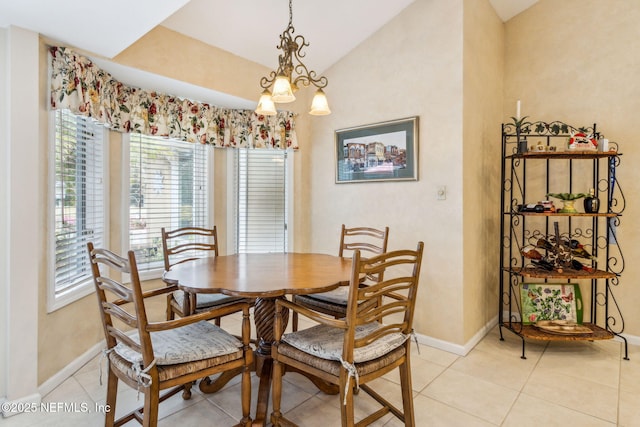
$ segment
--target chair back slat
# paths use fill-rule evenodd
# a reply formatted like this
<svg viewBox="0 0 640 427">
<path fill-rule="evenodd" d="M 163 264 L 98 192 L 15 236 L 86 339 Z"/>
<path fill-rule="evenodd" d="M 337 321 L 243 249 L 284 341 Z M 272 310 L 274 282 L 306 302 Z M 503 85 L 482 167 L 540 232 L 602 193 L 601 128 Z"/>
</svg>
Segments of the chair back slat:
<svg viewBox="0 0 640 427">
<path fill-rule="evenodd" d="M 103 290 L 108 291 L 116 296 L 121 299 L 127 302 L 133 302 L 133 292 L 128 288 L 124 285 L 119 282 L 108 277 L 98 277 L 96 280 L 99 287 Z M 100 262 L 99 260 L 96 262 Z"/>
<path fill-rule="evenodd" d="M 103 310 L 111 316 L 113 316 L 130 327 L 135 328 L 137 327 L 138 322 L 136 317 L 120 307 L 120 305 L 108 302 L 102 303 Z"/>
<path fill-rule="evenodd" d="M 110 333 L 118 342 L 122 342 L 128 346 L 132 349 L 142 354 L 142 348 L 139 343 L 131 339 L 130 336 L 125 333 L 119 329 L 114 327 L 109 327 L 108 329 Z"/>
<path fill-rule="evenodd" d="M 110 350 L 120 342 L 126 345 L 142 354 L 144 366 L 148 366 L 153 361 L 153 351 L 148 330 L 148 320 L 134 252 L 129 250 L 127 259 L 105 249 L 95 248 L 91 241 L 87 245 L 95 287 L 99 305 L 107 346 Z M 129 336 L 130 328 L 137 329 L 140 343 L 136 343 Z M 130 280 L 130 287 L 119 281 L 115 277 L 124 278 L 128 273 Z M 124 309 L 123 305 L 134 306 L 128 311 Z"/>
<path fill-rule="evenodd" d="M 342 223 L 339 253 L 339 257 L 351 256 L 353 251 L 358 250 L 365 253 L 375 255 L 383 253 L 387 251 L 388 236 L 389 232 L 389 226 L 383 230 L 367 227 L 358 227 L 348 228 Z M 345 253 L 346 250 L 350 253 Z"/>
<path fill-rule="evenodd" d="M 207 256 L 218 256 L 217 228 L 215 226 L 211 229 L 196 227 L 185 227 L 169 231 L 164 228 L 161 229 L 165 270 L 168 271 L 174 266 L 181 263 L 198 259 Z"/>
<path fill-rule="evenodd" d="M 353 361 L 353 349 L 365 346 L 389 334 L 400 333 L 407 335 L 411 333 L 424 244 L 419 241 L 416 250 L 401 250 L 386 252 L 370 258 L 363 258 L 360 251 L 356 251 L 353 255 L 353 262 L 346 318 L 347 324 L 354 326 L 347 328 L 343 349 L 343 357 L 348 361 Z M 367 335 L 355 339 L 355 326 L 367 324 L 377 321 L 380 327 Z M 381 280 L 364 287 L 358 286 L 362 276 L 370 274 L 379 276 Z"/>
</svg>

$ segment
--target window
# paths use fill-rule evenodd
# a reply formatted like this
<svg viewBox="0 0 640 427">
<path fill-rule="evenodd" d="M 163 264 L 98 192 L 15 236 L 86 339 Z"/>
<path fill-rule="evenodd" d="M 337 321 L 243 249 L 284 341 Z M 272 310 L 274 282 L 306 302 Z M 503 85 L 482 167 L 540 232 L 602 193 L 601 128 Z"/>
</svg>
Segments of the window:
<svg viewBox="0 0 640 427">
<path fill-rule="evenodd" d="M 207 147 L 203 145 L 132 133 L 129 137 L 129 196 L 128 200 L 129 212 L 129 248 L 135 252 L 140 272 L 163 268 L 163 260 L 161 236 L 161 227 L 171 229 L 189 226 L 204 227 L 211 227 L 208 214 L 208 156 Z M 144 278 L 150 278 L 155 276 L 147 274 Z"/>
<path fill-rule="evenodd" d="M 52 177 L 50 189 L 53 221 L 52 254 L 52 284 L 49 288 L 48 309 L 52 311 L 91 292 L 93 288 L 91 280 L 91 270 L 86 251 L 86 242 L 91 241 L 98 247 L 105 246 L 106 227 L 105 200 L 106 171 L 104 149 L 104 127 L 86 117 L 74 115 L 68 110 L 56 110 L 52 115 L 52 151 L 50 168 Z"/>
<path fill-rule="evenodd" d="M 287 152 L 278 150 L 260 150 L 238 149 L 236 153 L 236 192 L 237 196 L 236 217 L 237 224 L 236 241 L 236 249 L 238 253 L 276 252 L 284 252 L 288 250 L 287 233 L 287 180 Z"/>
</svg>

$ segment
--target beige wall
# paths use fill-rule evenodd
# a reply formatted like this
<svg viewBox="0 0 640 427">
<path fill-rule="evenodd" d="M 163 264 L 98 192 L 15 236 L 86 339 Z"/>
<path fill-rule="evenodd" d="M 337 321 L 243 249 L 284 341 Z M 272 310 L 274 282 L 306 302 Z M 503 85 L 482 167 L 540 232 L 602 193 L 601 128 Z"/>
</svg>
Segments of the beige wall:
<svg viewBox="0 0 640 427">
<path fill-rule="evenodd" d="M 463 0 L 439 0 L 435 1 L 417 1 L 327 71 L 329 85 L 326 91 L 333 114 L 313 119 L 307 171 L 310 182 L 311 250 L 336 254 L 341 225 L 390 226 L 389 249 L 414 248 L 419 240 L 426 242 L 415 324 L 416 332 L 435 338 L 459 344 L 463 342 L 462 268 L 463 262 L 462 192 L 463 46 Z M 334 130 L 419 115 L 419 180 L 414 182 L 387 182 L 335 184 Z M 436 192 L 439 185 L 446 185 L 448 194 L 445 201 L 436 201 Z"/>
<path fill-rule="evenodd" d="M 461 208 L 463 212 L 463 267 L 462 292 L 464 321 L 462 342 L 468 342 L 492 320 L 497 316 L 499 279 L 499 235 L 500 177 L 501 135 L 499 123 L 501 119 L 504 71 L 504 26 L 488 1 L 464 0 L 464 44 L 463 149 L 463 200 Z"/>
<path fill-rule="evenodd" d="M 516 99 L 522 101 L 522 115 L 530 116 L 529 120 L 560 120 L 575 126 L 588 126 L 597 122 L 597 129 L 612 141 L 617 141 L 623 154 L 617 175 L 626 199 L 626 205 L 618 232 L 620 247 L 624 256 L 624 270 L 614 294 L 625 318 L 625 333 L 636 337 L 640 336 L 640 290 L 637 285 L 637 279 L 640 275 L 640 264 L 635 262 L 640 256 L 640 229 L 637 224 L 640 213 L 640 200 L 636 196 L 640 191 L 637 169 L 640 159 L 640 147 L 636 136 L 637 116 L 640 111 L 640 35 L 640 3 L 635 1 L 567 0 L 541 0 L 535 5 L 505 24 L 506 40 L 503 120 L 510 121 L 509 117 L 515 115 Z M 620 193 L 615 191 L 621 202 Z"/>
</svg>

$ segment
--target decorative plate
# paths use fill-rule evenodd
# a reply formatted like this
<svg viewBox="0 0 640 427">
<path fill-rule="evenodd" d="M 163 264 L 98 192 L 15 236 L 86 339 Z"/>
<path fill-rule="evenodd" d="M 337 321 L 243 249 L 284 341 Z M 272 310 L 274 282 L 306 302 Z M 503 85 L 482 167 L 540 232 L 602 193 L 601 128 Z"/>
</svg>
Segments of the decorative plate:
<svg viewBox="0 0 640 427">
<path fill-rule="evenodd" d="M 521 284 L 521 298 L 522 318 L 523 324 L 535 324 L 540 321 L 546 320 L 551 321 L 564 321 L 571 322 L 575 324 L 581 324 L 583 316 L 583 309 L 579 285 L 575 284 L 527 283 Z"/>
</svg>

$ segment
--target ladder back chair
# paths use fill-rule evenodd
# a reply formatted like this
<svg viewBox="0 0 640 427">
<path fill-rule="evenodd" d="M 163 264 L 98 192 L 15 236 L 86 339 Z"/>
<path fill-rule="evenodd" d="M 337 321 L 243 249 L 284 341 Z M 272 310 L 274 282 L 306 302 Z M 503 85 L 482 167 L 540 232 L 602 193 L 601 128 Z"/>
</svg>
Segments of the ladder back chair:
<svg viewBox="0 0 640 427">
<path fill-rule="evenodd" d="M 423 242 L 419 242 L 415 250 L 397 250 L 369 258 L 362 258 L 359 249 L 354 252 L 346 316 L 340 320 L 285 300 L 276 300 L 275 329 L 275 342 L 272 348 L 273 366 L 273 410 L 271 421 L 274 426 L 294 425 L 281 414 L 282 376 L 286 370 L 301 371 L 339 387 L 342 426 L 368 425 L 390 412 L 402 421 L 407 426 L 415 426 L 410 365 L 410 349 L 413 319 L 423 252 Z M 395 369 L 399 369 L 403 404 L 402 411 L 391 404 L 387 399 L 367 384 Z M 360 388 L 382 405 L 380 409 L 355 423 L 354 414 L 354 396 Z M 286 307 L 320 324 L 309 328 L 283 335 L 283 312 Z M 358 286 L 363 275 L 374 275 L 380 278 L 378 282 L 365 287 Z M 375 300 L 375 305 L 366 303 Z"/>
<path fill-rule="evenodd" d="M 386 252 L 389 234 L 389 227 L 385 227 L 383 230 L 367 227 L 358 227 L 348 228 L 342 223 L 339 251 L 338 254 L 340 257 L 351 256 L 355 250 L 360 250 L 362 256 L 377 255 Z M 348 291 L 347 287 L 340 287 L 334 290 L 322 293 L 303 295 L 297 295 L 293 297 L 293 301 L 298 304 L 319 312 L 332 316 L 336 318 L 344 317 L 346 313 Z M 298 328 L 298 315 L 294 312 L 292 315 L 292 328 L 295 332 Z M 371 283 L 375 283 L 379 278 L 375 276 L 368 276 L 365 281 L 360 284 L 361 286 Z"/>
<path fill-rule="evenodd" d="M 242 414 L 238 425 L 247 426 L 251 425 L 250 410 L 251 385 L 249 372 L 253 362 L 253 352 L 250 346 L 249 304 L 243 302 L 176 320 L 155 322 L 149 320 L 145 302 L 147 298 L 164 295 L 175 290 L 175 285 L 143 292 L 140 281 L 134 251 L 129 251 L 125 259 L 105 249 L 95 248 L 90 241 L 87 246 L 106 342 L 105 354 L 108 361 L 107 404 L 110 409 L 105 415 L 105 426 L 120 426 L 134 419 L 146 426 L 156 426 L 158 421 L 158 404 L 182 390 L 185 400 L 191 397 L 190 387 L 196 380 L 227 371 L 242 371 L 241 400 Z M 144 394 L 144 405 L 115 421 L 117 385 L 120 380 Z M 238 310 L 243 312 L 241 340 L 207 321 Z M 130 276 L 130 285 L 126 285 L 115 278 Z M 161 396 L 159 391 L 169 389 Z"/>
<path fill-rule="evenodd" d="M 218 256 L 217 229 L 215 225 L 212 229 L 193 227 L 184 227 L 169 231 L 164 228 L 161 229 L 165 272 L 169 270 L 176 265 L 209 256 Z M 184 317 L 193 313 L 197 313 L 241 300 L 239 297 L 232 297 L 221 294 L 187 294 L 181 290 L 176 290 L 167 296 L 167 320 L 173 320 L 175 316 Z M 163 278 L 166 283 L 170 285 L 175 283 Z M 220 326 L 220 318 L 215 319 L 216 325 Z"/>
</svg>

